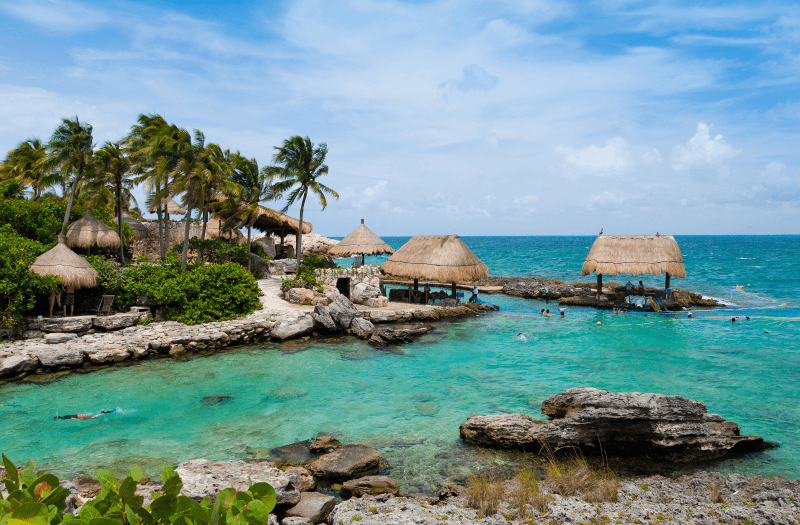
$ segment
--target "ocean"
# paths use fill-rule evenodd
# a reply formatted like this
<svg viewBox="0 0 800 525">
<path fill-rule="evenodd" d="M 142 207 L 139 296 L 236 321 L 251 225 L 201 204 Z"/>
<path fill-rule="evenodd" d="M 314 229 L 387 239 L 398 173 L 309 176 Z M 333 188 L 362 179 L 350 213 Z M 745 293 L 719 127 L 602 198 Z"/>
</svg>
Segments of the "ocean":
<svg viewBox="0 0 800 525">
<path fill-rule="evenodd" d="M 566 319 L 540 317 L 538 310 L 555 304 L 501 295 L 482 296 L 502 309 L 498 312 L 435 325 L 437 329 L 414 343 L 390 349 L 374 349 L 361 340 L 336 338 L 254 345 L 182 362 L 164 359 L 66 376 L 48 384 L 18 383 L 0 386 L 0 403 L 18 405 L 0 407 L 0 450 L 19 463 L 31 457 L 63 477 L 109 468 L 120 474 L 134 464 L 153 476 L 164 466 L 200 457 L 216 460 L 267 457 L 270 449 L 328 432 L 347 442 L 367 443 L 375 446 L 405 490 L 429 492 L 476 469 L 515 461 L 514 456 L 475 450 L 460 443 L 457 426 L 472 414 L 505 412 L 524 413 L 539 419 L 542 400 L 572 386 L 591 386 L 607 390 L 651 392 L 684 396 L 705 402 L 709 410 L 739 424 L 743 434 L 760 435 L 782 447 L 713 465 L 719 471 L 800 478 L 800 302 L 796 297 L 800 286 L 800 236 L 696 237 L 676 237 L 684 256 L 687 279 L 673 279 L 671 285 L 720 299 L 727 305 L 694 318 L 630 315 L 569 307 Z M 586 237 L 462 237 L 489 268 L 490 275 L 557 278 L 567 281 L 594 281 L 594 275 L 581 277 L 581 264 L 594 238 Z M 117 412 L 89 421 L 53 420 L 56 413 L 96 412 L 117 407 Z M 636 277 L 653 286 L 663 286 L 663 277 Z M 385 238 L 396 250 L 409 238 Z M 212 403 L 208 396 L 232 396 L 223 403 Z M 733 315 L 750 316 L 749 321 L 730 323 Z M 386 257 L 367 257 L 367 263 L 380 264 Z M 623 284 L 630 276 L 605 279 Z"/>
</svg>

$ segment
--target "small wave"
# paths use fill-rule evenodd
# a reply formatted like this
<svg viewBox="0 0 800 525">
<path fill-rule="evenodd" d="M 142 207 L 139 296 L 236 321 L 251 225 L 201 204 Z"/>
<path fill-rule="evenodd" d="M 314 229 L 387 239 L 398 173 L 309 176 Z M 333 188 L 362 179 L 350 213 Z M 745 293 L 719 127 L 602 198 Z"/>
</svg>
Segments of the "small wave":
<svg viewBox="0 0 800 525">
<path fill-rule="evenodd" d="M 739 306 L 738 304 L 724 299 L 712 296 L 702 295 L 702 298 L 708 300 L 713 300 L 724 306 Z"/>
<path fill-rule="evenodd" d="M 113 413 L 125 414 L 138 412 L 137 411 L 136 409 L 124 409 L 120 407 L 117 407 L 113 409 Z"/>
<path fill-rule="evenodd" d="M 755 260 L 755 258 L 750 258 L 742 257 L 737 258 L 740 260 Z"/>
</svg>

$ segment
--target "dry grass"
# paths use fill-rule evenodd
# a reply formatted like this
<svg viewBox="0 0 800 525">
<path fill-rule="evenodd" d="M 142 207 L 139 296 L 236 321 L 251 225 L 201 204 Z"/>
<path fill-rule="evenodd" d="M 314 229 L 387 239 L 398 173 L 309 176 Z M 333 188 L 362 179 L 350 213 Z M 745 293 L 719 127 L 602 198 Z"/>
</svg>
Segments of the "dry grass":
<svg viewBox="0 0 800 525">
<path fill-rule="evenodd" d="M 503 500 L 504 492 L 503 481 L 492 475 L 483 474 L 479 475 L 472 474 L 467 478 L 468 504 L 470 507 L 478 510 L 482 516 L 488 516 L 495 513 Z"/>
<path fill-rule="evenodd" d="M 576 453 L 573 457 L 565 459 L 559 459 L 547 449 L 547 459 L 544 465 L 545 474 L 544 482 L 552 492 L 565 496 L 579 496 L 588 502 L 617 502 L 620 483 L 616 474 L 604 463 L 598 467 L 592 467 L 582 454 Z"/>
<path fill-rule="evenodd" d="M 708 485 L 711 496 L 711 502 L 714 503 L 725 504 L 725 500 L 721 492 L 717 483 L 716 482 L 712 483 L 709 482 L 709 485 Z"/>
<path fill-rule="evenodd" d="M 621 273 L 630 274 L 636 276 L 640 274 L 660 274 L 666 272 L 675 277 L 685 278 L 685 270 L 682 255 L 679 247 L 673 236 L 598 236 L 594 242 L 583 264 L 582 272 L 584 276 L 594 272 L 605 275 L 617 275 Z"/>
<path fill-rule="evenodd" d="M 533 517 L 527 506 L 530 506 L 537 511 L 540 516 L 547 512 L 549 501 L 548 495 L 536 478 L 536 471 L 533 467 L 523 469 L 516 478 L 517 486 L 511 491 L 510 504 L 517 509 L 517 514 L 520 519 L 524 519 Z"/>
<path fill-rule="evenodd" d="M 488 268 L 457 235 L 441 236 L 415 236 L 394 253 L 381 267 L 383 273 L 398 277 L 413 278 L 428 280 L 436 280 L 442 283 L 448 283 L 455 282 L 460 283 L 477 281 L 488 276 Z"/>
</svg>

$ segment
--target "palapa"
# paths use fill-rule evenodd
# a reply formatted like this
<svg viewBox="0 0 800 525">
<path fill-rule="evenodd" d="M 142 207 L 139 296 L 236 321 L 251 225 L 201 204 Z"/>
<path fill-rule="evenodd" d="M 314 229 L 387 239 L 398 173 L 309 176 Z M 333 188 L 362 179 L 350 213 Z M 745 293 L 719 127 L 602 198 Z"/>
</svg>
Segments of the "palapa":
<svg viewBox="0 0 800 525">
<path fill-rule="evenodd" d="M 327 255 L 340 258 L 358 255 L 370 255 L 393 254 L 394 250 L 364 224 L 363 218 L 360 225 L 352 232 L 336 245 L 329 249 Z"/>
<path fill-rule="evenodd" d="M 393 254 L 381 267 L 382 272 L 395 276 L 416 279 L 435 280 L 445 283 L 474 282 L 484 277 L 488 277 L 488 268 L 466 245 L 457 235 L 443 236 L 415 236 Z"/>
<path fill-rule="evenodd" d="M 165 205 L 162 201 L 162 213 L 165 212 L 169 213 L 171 215 L 182 215 L 186 213 L 186 209 L 170 198 Z M 156 204 L 152 204 L 148 210 L 151 213 L 156 213 L 157 209 Z"/>
<path fill-rule="evenodd" d="M 87 209 L 85 216 L 69 225 L 66 236 L 66 240 L 67 246 L 88 249 L 95 246 L 104 249 L 119 249 L 120 245 L 120 237 L 114 229 L 103 223 L 91 215 L 90 210 Z"/>
<path fill-rule="evenodd" d="M 51 275 L 61 277 L 61 284 L 65 287 L 83 288 L 88 287 L 95 287 L 97 283 L 98 273 L 87 260 L 73 252 L 65 243 L 64 235 L 58 235 L 58 243 L 50 250 L 39 256 L 31 266 L 30 271 L 41 276 Z"/>
<path fill-rule="evenodd" d="M 134 231 L 134 237 L 136 240 L 146 238 L 149 234 L 149 229 L 143 224 L 139 221 L 133 217 L 125 210 L 123 210 L 121 215 L 124 223 L 131 227 Z M 116 216 L 114 220 L 116 223 Z"/>
<path fill-rule="evenodd" d="M 283 231 L 287 233 L 292 233 L 297 234 L 299 230 L 299 220 L 272 209 L 260 206 L 258 216 L 253 226 L 259 230 L 264 232 Z M 310 223 L 304 220 L 303 225 L 303 233 L 307 234 L 312 232 L 314 226 Z"/>
<path fill-rule="evenodd" d="M 635 276 L 642 274 L 660 274 L 667 273 L 673 277 L 685 278 L 686 274 L 680 249 L 674 237 L 661 235 L 651 236 L 601 236 L 596 238 L 583 264 L 582 272 L 584 276 L 594 272 L 600 275 L 610 275 L 629 274 Z"/>
</svg>

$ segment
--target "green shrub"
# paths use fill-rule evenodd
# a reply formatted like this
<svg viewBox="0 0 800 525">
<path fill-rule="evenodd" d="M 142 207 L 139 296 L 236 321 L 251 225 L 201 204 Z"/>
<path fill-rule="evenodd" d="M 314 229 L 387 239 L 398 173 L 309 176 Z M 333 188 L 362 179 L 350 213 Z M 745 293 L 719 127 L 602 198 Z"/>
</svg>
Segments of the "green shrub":
<svg viewBox="0 0 800 525">
<path fill-rule="evenodd" d="M 282 279 L 281 290 L 285 292 L 293 288 L 301 288 L 316 289 L 321 292 L 322 290 L 322 285 L 316 281 L 316 277 L 313 269 L 302 267 L 298 275 L 297 273 L 294 278 L 286 279 Z"/>
<path fill-rule="evenodd" d="M 259 296 L 261 292 L 253 277 L 241 265 L 234 263 L 189 265 L 185 271 L 181 269 L 179 260 L 170 257 L 165 263 L 139 264 L 124 268 L 120 268 L 110 261 L 101 257 L 87 257 L 99 274 L 99 283 L 104 293 L 115 296 L 115 307 L 126 309 L 135 304 L 139 296 L 144 296 L 160 307 L 165 318 L 190 324 L 229 319 L 249 314 L 260 308 Z"/>
<path fill-rule="evenodd" d="M 119 483 L 109 471 L 98 471 L 98 480 L 103 488 L 95 499 L 84 504 L 77 517 L 65 511 L 69 491 L 60 487 L 57 476 L 37 472 L 35 463 L 31 462 L 20 472 L 3 453 L 2 458 L 6 473 L 2 479 L 9 497 L 0 500 L 0 523 L 19 525 L 26 523 L 41 525 L 68 523 L 72 525 L 208 525 L 266 525 L 276 502 L 275 490 L 267 483 L 251 483 L 247 490 L 239 491 L 229 487 L 219 493 L 214 504 L 207 498 L 199 503 L 179 494 L 182 487 L 182 480 L 169 466 L 165 468 L 160 480 L 164 483 L 159 491 L 152 493 L 153 501 L 150 506 L 143 506 L 143 497 L 134 494 L 142 477 L 140 469 L 132 469 L 129 476 Z"/>
<path fill-rule="evenodd" d="M 37 257 L 52 247 L 19 235 L 9 224 L 2 224 L 0 228 L 0 326 L 9 327 L 19 329 L 23 320 L 23 313 L 33 308 L 36 301 L 36 295 L 57 287 L 57 278 L 52 276 L 41 277 L 29 271 L 29 267 Z"/>
</svg>

